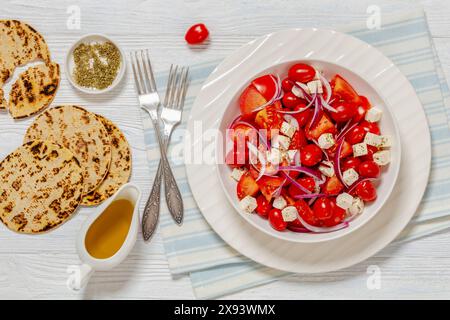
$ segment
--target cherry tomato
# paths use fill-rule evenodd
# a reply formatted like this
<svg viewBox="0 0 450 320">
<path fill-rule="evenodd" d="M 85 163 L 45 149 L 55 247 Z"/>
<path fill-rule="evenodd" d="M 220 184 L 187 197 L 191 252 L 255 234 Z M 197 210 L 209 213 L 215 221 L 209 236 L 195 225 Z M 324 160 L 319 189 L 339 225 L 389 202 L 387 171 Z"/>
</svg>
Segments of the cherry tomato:
<svg viewBox="0 0 450 320">
<path fill-rule="evenodd" d="M 313 144 L 309 144 L 305 146 L 301 149 L 300 159 L 301 157 L 301 163 L 306 166 L 313 166 L 320 162 L 322 158 L 322 152 L 320 148 L 317 145 Z"/>
<path fill-rule="evenodd" d="M 312 109 L 307 109 L 303 111 L 293 115 L 296 119 L 298 123 L 300 128 L 301 128 L 305 127 L 307 123 L 309 123 L 314 113 Z M 294 110 L 302 108 L 304 108 L 306 105 L 302 102 L 295 107 L 292 109 Z"/>
<path fill-rule="evenodd" d="M 336 176 L 331 176 L 333 177 L 328 178 L 321 188 L 323 193 L 330 195 L 335 195 L 340 193 L 344 188 L 344 186 Z"/>
<path fill-rule="evenodd" d="M 257 200 L 257 206 L 256 211 L 261 217 L 266 218 L 268 217 L 269 212 L 272 208 L 272 206 L 270 202 L 262 195 L 259 195 L 256 200 Z"/>
<path fill-rule="evenodd" d="M 255 117 L 255 122 L 260 129 L 266 129 L 268 138 L 270 137 L 271 130 L 280 130 L 283 120 L 282 115 L 275 110 L 277 109 L 275 105 L 270 105 L 263 109 L 258 112 Z"/>
<path fill-rule="evenodd" d="M 269 221 L 271 225 L 274 229 L 278 231 L 282 231 L 286 229 L 287 225 L 282 216 L 281 210 L 275 208 L 271 210 L 270 209 L 268 216 Z"/>
<path fill-rule="evenodd" d="M 314 193 L 316 184 L 314 178 L 310 177 L 305 177 L 297 180 L 298 183 L 303 187 L 308 190 Z M 291 197 L 295 198 L 295 196 L 301 195 L 305 193 L 295 185 L 296 184 L 291 183 L 288 189 L 288 193 Z"/>
<path fill-rule="evenodd" d="M 203 42 L 208 37 L 209 33 L 208 29 L 206 27 L 203 23 L 199 23 L 192 26 L 188 29 L 185 35 L 185 40 L 190 44 L 197 44 Z"/>
<path fill-rule="evenodd" d="M 380 176 L 380 167 L 373 161 L 363 161 L 358 167 L 358 172 L 361 176 L 371 178 L 376 178 Z"/>
<path fill-rule="evenodd" d="M 290 78 L 286 78 L 282 80 L 281 84 L 283 91 L 287 93 L 287 92 L 291 92 L 293 85 L 292 81 L 290 80 L 288 79 Z"/>
<path fill-rule="evenodd" d="M 356 123 L 362 120 L 364 117 L 366 113 L 366 112 L 371 106 L 368 100 L 365 96 L 359 96 L 360 103 L 356 105 L 356 113 L 353 118 L 353 122 Z"/>
<path fill-rule="evenodd" d="M 283 105 L 288 108 L 293 108 L 297 106 L 301 101 L 301 99 L 296 96 L 291 92 L 286 92 L 283 97 L 282 100 Z"/>
<path fill-rule="evenodd" d="M 373 201 L 377 198 L 377 194 L 376 190 L 371 181 L 366 180 L 359 183 L 356 187 L 354 191 L 363 201 L 369 201 L 367 202 Z"/>
<path fill-rule="evenodd" d="M 328 198 L 319 198 L 314 202 L 313 207 L 314 214 L 318 220 L 326 220 L 332 217 L 334 208 L 334 203 Z"/>
<path fill-rule="evenodd" d="M 296 200 L 295 206 L 299 214 L 303 220 L 307 223 L 311 225 L 317 226 L 321 223 L 320 222 L 315 215 L 313 211 L 305 201 L 301 199 L 300 198 L 297 202 Z"/>
<path fill-rule="evenodd" d="M 289 146 L 289 150 L 298 150 L 304 146 L 307 145 L 307 140 L 305 134 L 303 130 L 297 130 L 294 134 L 291 140 L 291 142 Z"/>
<path fill-rule="evenodd" d="M 365 136 L 366 132 L 366 130 L 362 127 L 358 125 L 357 126 L 350 130 L 345 136 L 346 141 L 350 143 L 351 145 L 356 144 L 362 142 Z"/>
<path fill-rule="evenodd" d="M 343 160 L 341 166 L 341 171 L 343 172 L 349 169 L 353 169 L 356 171 L 358 170 L 358 166 L 361 164 L 361 160 L 357 157 L 350 157 L 348 158 Z"/>
<path fill-rule="evenodd" d="M 256 195 L 259 190 L 259 187 L 254 178 L 253 178 L 248 172 L 243 175 L 242 176 L 237 185 L 237 195 L 239 199 L 243 199 L 246 196 L 252 196 Z"/>
<path fill-rule="evenodd" d="M 271 74 L 267 74 L 257 78 L 252 81 L 252 84 L 261 95 L 268 101 L 270 101 L 274 96 L 276 92 L 277 86 L 276 81 L 277 81 L 275 76 Z"/>
<path fill-rule="evenodd" d="M 338 96 L 343 99 L 354 104 L 359 104 L 360 100 L 359 96 L 351 85 L 343 78 L 339 75 L 335 75 L 335 76 L 330 82 L 332 89 L 334 95 Z"/>
<path fill-rule="evenodd" d="M 281 186 L 285 179 L 277 176 L 264 176 L 256 182 L 265 198 L 269 201 L 271 200 L 275 191 Z"/>
<path fill-rule="evenodd" d="M 263 96 L 254 86 L 250 84 L 242 93 L 239 98 L 239 104 L 242 115 L 245 116 L 250 115 L 261 106 L 267 103 L 267 100 Z"/>
<path fill-rule="evenodd" d="M 334 207 L 332 216 L 328 219 L 323 221 L 323 226 L 328 227 L 332 227 L 340 223 L 345 219 L 346 215 L 346 211 L 335 204 L 335 199 L 332 199 L 333 203 L 334 203 Z"/>
<path fill-rule="evenodd" d="M 302 224 L 298 218 L 292 221 L 288 222 L 288 227 L 300 228 L 304 228 L 303 224 Z"/>
<path fill-rule="evenodd" d="M 292 81 L 296 81 L 304 83 L 306 83 L 314 79 L 315 73 L 316 73 L 313 67 L 310 66 L 306 64 L 300 63 L 294 65 L 289 69 L 288 76 Z"/>
<path fill-rule="evenodd" d="M 249 157 L 248 149 L 245 145 L 245 143 L 243 146 L 239 145 L 238 147 L 238 143 L 234 143 L 234 149 L 229 151 L 226 156 L 225 163 L 231 167 L 232 168 L 238 168 L 248 163 Z"/>
<path fill-rule="evenodd" d="M 362 127 L 365 132 L 370 132 L 377 135 L 380 135 L 380 129 L 377 123 L 367 122 L 369 121 L 363 121 L 360 123 L 360 127 Z"/>
<path fill-rule="evenodd" d="M 368 145 L 367 146 L 368 151 L 367 155 L 362 156 L 361 159 L 363 161 L 372 161 L 373 159 L 373 154 L 377 152 L 378 150 L 378 148 L 374 146 Z"/>
<path fill-rule="evenodd" d="M 331 117 L 337 122 L 345 122 L 351 119 L 355 115 L 356 111 L 355 107 L 351 104 L 349 102 L 343 101 L 339 101 L 332 104 L 332 105 L 336 110 L 338 112 L 330 112 Z"/>
</svg>

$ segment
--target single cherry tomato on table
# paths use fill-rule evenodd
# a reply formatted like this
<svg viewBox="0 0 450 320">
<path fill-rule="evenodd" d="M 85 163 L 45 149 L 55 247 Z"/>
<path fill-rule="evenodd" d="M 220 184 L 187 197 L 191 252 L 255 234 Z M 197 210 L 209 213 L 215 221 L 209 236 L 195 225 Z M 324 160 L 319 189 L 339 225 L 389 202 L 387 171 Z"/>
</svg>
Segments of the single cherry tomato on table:
<svg viewBox="0 0 450 320">
<path fill-rule="evenodd" d="M 315 72 L 314 68 L 306 64 L 300 63 L 294 65 L 290 68 L 288 72 L 288 76 L 290 80 L 299 82 L 306 83 L 313 80 L 315 76 Z"/>
<path fill-rule="evenodd" d="M 271 225 L 274 229 L 278 231 L 282 231 L 286 229 L 287 225 L 287 224 L 284 220 L 282 215 L 281 210 L 275 208 L 271 210 L 270 209 L 268 216 L 269 221 Z"/>
<path fill-rule="evenodd" d="M 301 149 L 300 157 L 301 159 L 301 163 L 306 166 L 313 166 L 320 162 L 322 158 L 322 153 L 321 148 L 314 144 L 308 144 Z"/>
<path fill-rule="evenodd" d="M 367 201 L 368 202 L 373 201 L 377 198 L 377 194 L 376 190 L 371 181 L 366 180 L 359 183 L 356 187 L 354 191 L 355 194 L 360 197 L 363 201 Z"/>
<path fill-rule="evenodd" d="M 281 84 L 283 91 L 287 93 L 287 92 L 291 92 L 292 88 L 294 84 L 293 83 L 289 78 L 286 78 L 282 80 Z"/>
<path fill-rule="evenodd" d="M 185 35 L 185 40 L 190 44 L 197 44 L 203 42 L 208 37 L 209 33 L 208 29 L 206 27 L 203 23 L 199 23 L 192 26 L 188 29 Z"/>
<path fill-rule="evenodd" d="M 285 93 L 282 99 L 282 104 L 287 108 L 293 108 L 295 107 L 303 101 L 298 97 L 296 96 L 291 92 L 286 92 L 288 93 Z"/>
<path fill-rule="evenodd" d="M 332 103 L 332 105 L 336 110 L 336 112 L 330 112 L 331 118 L 337 122 L 345 122 L 351 119 L 355 115 L 356 111 L 355 107 L 350 103 L 345 101 L 339 101 Z"/>
<path fill-rule="evenodd" d="M 269 212 L 272 208 L 272 205 L 262 194 L 257 197 L 257 206 L 256 211 L 261 217 L 266 218 L 268 217 Z"/>
<path fill-rule="evenodd" d="M 348 158 L 343 160 L 341 164 L 341 171 L 343 172 L 349 169 L 353 169 L 356 171 L 358 170 L 358 166 L 361 164 L 361 160 L 357 157 L 350 157 Z"/>
<path fill-rule="evenodd" d="M 373 161 L 363 161 L 358 167 L 358 172 L 362 177 L 375 178 L 379 177 L 380 175 L 380 167 Z"/>
<path fill-rule="evenodd" d="M 334 209 L 335 204 L 328 198 L 323 197 L 325 198 L 320 198 L 315 201 L 313 205 L 313 212 L 317 219 L 322 220 L 326 220 L 332 217 Z"/>
<path fill-rule="evenodd" d="M 367 132 L 362 126 L 358 125 L 357 125 L 346 134 L 345 137 L 346 141 L 350 143 L 351 145 L 356 144 L 362 142 Z"/>
</svg>

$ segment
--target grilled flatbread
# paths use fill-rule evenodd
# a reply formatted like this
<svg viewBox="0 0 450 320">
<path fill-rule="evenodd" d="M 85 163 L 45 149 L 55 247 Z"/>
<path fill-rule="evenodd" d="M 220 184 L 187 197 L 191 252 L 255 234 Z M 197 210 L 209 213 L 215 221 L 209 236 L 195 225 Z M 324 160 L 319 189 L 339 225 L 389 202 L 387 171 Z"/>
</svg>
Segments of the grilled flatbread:
<svg viewBox="0 0 450 320">
<path fill-rule="evenodd" d="M 46 43 L 43 37 L 37 31 L 27 24 L 16 20 L 0 20 L 0 88 L 2 88 L 4 84 L 10 77 L 13 73 L 15 68 L 36 60 L 41 60 L 48 65 L 50 62 L 50 54 Z M 0 92 L 0 101 L 3 101 L 3 92 Z"/>
<path fill-rule="evenodd" d="M 16 82 L 12 85 L 10 93 L 8 108 L 11 115 L 15 119 L 27 117 L 36 113 L 44 109 L 49 106 L 55 95 L 60 81 L 60 69 L 58 64 L 54 62 L 47 65 L 43 64 L 31 67 L 19 75 L 19 77 Z"/>
<path fill-rule="evenodd" d="M 83 169 L 84 183 L 85 184 L 84 195 L 96 189 L 102 182 L 108 172 L 111 161 L 111 149 L 109 136 L 101 121 L 97 119 L 96 115 L 80 107 L 68 105 L 55 107 L 47 110 L 38 116 L 27 131 L 24 140 L 26 142 L 34 140 L 47 140 L 55 142 L 64 146 L 70 150 L 79 161 Z"/>
<path fill-rule="evenodd" d="M 11 230 L 23 233 L 41 233 L 54 228 L 70 218 L 81 201 L 83 189 L 83 171 L 78 161 L 69 150 L 53 142 L 36 140 L 28 142 L 23 145 L 7 156 L 0 164 L 0 220 Z"/>
<path fill-rule="evenodd" d="M 81 203 L 82 205 L 91 206 L 98 205 L 111 196 L 124 184 L 128 182 L 131 172 L 131 151 L 128 143 L 124 135 L 118 127 L 114 123 L 100 115 L 96 117 L 102 122 L 110 137 L 112 153 L 111 158 L 111 163 L 109 171 L 101 185 L 95 190 L 84 196 Z"/>
</svg>

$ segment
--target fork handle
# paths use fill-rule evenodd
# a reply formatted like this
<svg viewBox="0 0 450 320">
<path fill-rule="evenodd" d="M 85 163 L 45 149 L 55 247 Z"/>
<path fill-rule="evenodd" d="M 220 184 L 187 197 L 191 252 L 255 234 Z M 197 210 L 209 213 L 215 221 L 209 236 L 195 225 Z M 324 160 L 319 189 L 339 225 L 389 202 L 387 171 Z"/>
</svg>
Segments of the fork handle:
<svg viewBox="0 0 450 320">
<path fill-rule="evenodd" d="M 153 185 L 151 191 L 150 195 L 145 206 L 142 221 L 142 229 L 144 241 L 148 241 L 152 236 L 156 228 L 159 219 L 160 207 L 160 201 L 161 203 L 160 194 L 162 178 L 161 162 L 160 161 Z"/>
</svg>

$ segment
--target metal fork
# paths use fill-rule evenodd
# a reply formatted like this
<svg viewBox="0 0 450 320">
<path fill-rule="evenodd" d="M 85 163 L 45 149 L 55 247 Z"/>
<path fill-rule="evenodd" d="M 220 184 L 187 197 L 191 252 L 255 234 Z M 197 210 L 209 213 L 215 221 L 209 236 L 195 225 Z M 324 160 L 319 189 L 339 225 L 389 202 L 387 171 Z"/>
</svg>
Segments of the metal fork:
<svg viewBox="0 0 450 320">
<path fill-rule="evenodd" d="M 148 50 L 141 50 L 138 55 L 138 52 L 131 53 L 131 62 L 135 83 L 140 105 L 150 116 L 154 127 L 160 150 L 161 158 L 162 170 L 165 182 L 165 194 L 169 210 L 172 216 L 182 216 L 183 210 L 183 204 L 180 192 L 174 177 L 167 158 L 165 144 L 161 135 L 158 118 L 158 108 L 160 104 L 160 99 L 157 90 L 149 57 Z M 144 238 L 149 239 L 155 230 L 158 218 L 160 199 L 158 198 L 156 203 L 149 198 L 146 206 L 152 209 L 147 214 L 155 213 L 151 220 L 151 225 L 146 225 L 145 230 Z M 158 207 L 154 211 L 153 207 Z M 144 211 L 144 217 L 146 214 Z"/>
<path fill-rule="evenodd" d="M 160 119 L 162 120 L 163 126 L 162 136 L 166 151 L 167 150 L 170 137 L 174 127 L 181 122 L 182 110 L 184 104 L 184 100 L 187 89 L 188 81 L 188 68 L 181 68 L 181 72 L 178 72 L 179 67 L 171 65 L 169 76 Z M 160 161 L 148 202 L 145 208 L 142 223 L 143 236 L 146 241 L 151 237 L 156 221 L 155 217 L 159 217 L 160 199 L 160 193 L 162 178 L 162 162 Z M 183 213 L 181 210 L 180 215 L 171 215 L 177 224 L 181 224 L 183 219 Z"/>
</svg>

